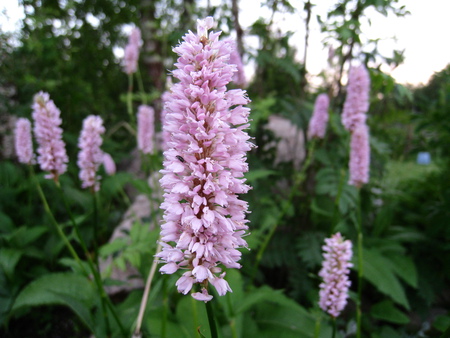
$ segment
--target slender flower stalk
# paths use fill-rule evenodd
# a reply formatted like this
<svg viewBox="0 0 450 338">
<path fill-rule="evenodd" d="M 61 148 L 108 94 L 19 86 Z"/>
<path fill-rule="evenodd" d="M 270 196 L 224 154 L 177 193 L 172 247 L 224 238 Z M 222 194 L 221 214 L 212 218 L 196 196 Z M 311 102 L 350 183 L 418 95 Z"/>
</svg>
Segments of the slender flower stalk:
<svg viewBox="0 0 450 338">
<path fill-rule="evenodd" d="M 105 131 L 101 117 L 93 115 L 90 115 L 83 120 L 83 127 L 79 139 L 78 146 L 80 150 L 77 163 L 80 169 L 79 177 L 82 182 L 82 188 L 90 188 L 94 191 L 98 191 L 100 186 L 99 182 L 100 176 L 97 175 L 97 172 L 104 159 L 104 154 L 100 148 L 103 141 L 101 136 Z"/>
<path fill-rule="evenodd" d="M 318 95 L 315 102 L 314 111 L 309 123 L 308 132 L 308 136 L 310 139 L 314 137 L 322 139 L 325 137 L 326 130 L 329 117 L 328 112 L 329 102 L 329 98 L 327 94 L 323 93 Z"/>
<path fill-rule="evenodd" d="M 154 129 L 155 131 L 154 122 L 154 110 L 152 107 L 145 105 L 141 105 L 138 110 L 137 119 L 137 139 L 138 149 L 144 154 L 153 154 L 154 150 Z"/>
<path fill-rule="evenodd" d="M 62 130 L 60 127 L 62 121 L 60 117 L 60 111 L 50 99 L 49 94 L 41 91 L 34 98 L 34 102 L 32 106 L 33 110 L 32 116 L 34 121 L 34 133 L 38 146 L 38 162 L 42 170 L 50 172 L 44 178 L 52 179 L 58 182 L 58 177 L 67 170 L 67 166 L 68 158 L 66 153 L 65 144 L 62 138 Z"/>
<path fill-rule="evenodd" d="M 114 175 L 116 172 L 116 165 L 111 155 L 105 152 L 103 154 L 103 159 L 102 163 L 104 167 L 106 174 L 110 176 Z"/>
<path fill-rule="evenodd" d="M 351 136 L 350 151 L 349 170 L 350 176 L 348 183 L 359 188 L 364 184 L 368 183 L 369 179 L 370 153 L 369 137 L 369 133 L 367 125 L 361 124 L 356 127 L 353 132 Z"/>
<path fill-rule="evenodd" d="M 171 274 L 180 269 L 185 271 L 176 283 L 179 292 L 187 294 L 197 282 L 201 285 L 201 291 L 191 294 L 195 299 L 207 302 L 213 298 L 207 291 L 208 283 L 212 284 L 221 296 L 232 290 L 226 280 L 221 265 L 227 268 L 241 268 L 239 261 L 241 254 L 238 248 L 247 246 L 246 241 L 242 238 L 248 228 L 245 216 L 248 208 L 247 203 L 238 199 L 238 194 L 245 193 L 250 189 L 242 175 L 248 171 L 245 154 L 253 147 L 245 130 L 248 126 L 249 109 L 242 106 L 250 101 L 242 89 L 228 90 L 226 86 L 231 80 L 236 67 L 228 63 L 233 47 L 229 41 L 219 41 L 220 32 L 208 32 L 214 25 L 213 19 L 209 17 L 198 21 L 197 34 L 189 31 L 183 38 L 183 42 L 173 50 L 179 55 L 173 75 L 181 81 L 172 87 L 170 97 L 166 102 L 165 130 L 171 135 L 164 161 L 163 177 L 160 181 L 165 193 L 161 207 L 164 211 L 161 235 L 162 252 L 157 255 L 165 264 L 160 268 L 161 273 Z"/>
<path fill-rule="evenodd" d="M 31 128 L 31 123 L 28 119 L 24 118 L 20 118 L 16 121 L 15 130 L 15 148 L 16 152 L 19 162 L 25 164 L 29 164 L 27 165 L 33 164 L 34 160 L 33 145 L 32 141 Z"/>
<path fill-rule="evenodd" d="M 353 132 L 357 125 L 366 123 L 366 114 L 369 108 L 369 97 L 370 77 L 368 72 L 364 65 L 350 67 L 346 100 L 343 107 L 342 122 L 345 128 L 350 131 Z"/>
<path fill-rule="evenodd" d="M 344 240 L 340 233 L 336 233 L 329 238 L 325 239 L 325 244 L 322 248 L 324 251 L 323 257 L 324 257 L 322 268 L 318 275 L 323 278 L 323 283 L 320 284 L 320 296 L 319 305 L 321 309 L 329 314 L 334 318 L 338 317 L 341 312 L 347 304 L 348 292 L 351 283 L 348 277 L 350 269 L 353 265 L 350 261 L 352 257 L 352 242 L 349 240 Z"/>
<path fill-rule="evenodd" d="M 141 32 L 139 28 L 133 28 L 129 37 L 128 43 L 125 48 L 124 55 L 124 72 L 127 74 L 132 74 L 136 72 L 138 67 L 139 52 L 140 46 L 142 43 L 141 36 Z"/>
</svg>

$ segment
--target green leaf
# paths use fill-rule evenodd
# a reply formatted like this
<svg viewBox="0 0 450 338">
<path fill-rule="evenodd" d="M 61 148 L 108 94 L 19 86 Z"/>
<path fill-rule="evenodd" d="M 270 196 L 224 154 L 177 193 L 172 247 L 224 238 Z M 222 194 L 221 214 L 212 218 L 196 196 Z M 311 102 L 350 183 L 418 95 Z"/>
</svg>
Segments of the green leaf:
<svg viewBox="0 0 450 338">
<path fill-rule="evenodd" d="M 277 172 L 272 170 L 258 169 L 260 170 L 254 170 L 250 171 L 245 174 L 245 178 L 247 179 L 249 183 L 251 183 L 259 179 L 269 177 L 267 176 L 273 175 L 277 175 Z"/>
<path fill-rule="evenodd" d="M 20 309 L 28 307 L 48 305 L 65 305 L 72 309 L 86 325 L 92 330 L 93 326 L 92 318 L 90 313 L 90 309 L 98 299 L 98 296 L 89 280 L 82 276 L 71 273 L 56 273 L 49 274 L 35 280 L 29 284 L 20 292 L 15 301 L 11 311 L 12 313 Z"/>
<path fill-rule="evenodd" d="M 446 315 L 438 315 L 433 323 L 433 327 L 442 332 L 450 328 L 450 316 Z"/>
<path fill-rule="evenodd" d="M 401 278 L 412 287 L 417 288 L 418 286 L 418 279 L 416 267 L 413 261 L 410 257 L 402 255 L 390 255 L 390 259 L 393 271 Z"/>
<path fill-rule="evenodd" d="M 384 257 L 380 252 L 374 249 L 367 249 L 363 248 L 363 277 L 373 284 L 379 291 L 389 296 L 397 303 L 404 306 L 409 311 L 410 307 L 403 288 L 401 284 L 392 270 L 392 266 L 388 258 Z M 355 255 L 353 260 L 354 268 L 358 269 L 357 257 Z"/>
<path fill-rule="evenodd" d="M 112 242 L 108 243 L 104 245 L 100 248 L 99 253 L 101 257 L 106 257 L 110 255 L 118 252 L 125 249 L 129 244 L 128 241 L 124 238 L 118 238 Z"/>
<path fill-rule="evenodd" d="M 406 324 L 410 322 L 410 320 L 407 315 L 403 313 L 403 312 L 396 308 L 391 300 L 385 300 L 372 306 L 371 310 L 371 314 L 374 318 L 398 324 Z"/>
<path fill-rule="evenodd" d="M 14 270 L 16 266 L 23 254 L 24 253 L 20 250 L 7 248 L 1 248 L 0 251 L 0 266 L 9 280 L 13 278 Z"/>
</svg>

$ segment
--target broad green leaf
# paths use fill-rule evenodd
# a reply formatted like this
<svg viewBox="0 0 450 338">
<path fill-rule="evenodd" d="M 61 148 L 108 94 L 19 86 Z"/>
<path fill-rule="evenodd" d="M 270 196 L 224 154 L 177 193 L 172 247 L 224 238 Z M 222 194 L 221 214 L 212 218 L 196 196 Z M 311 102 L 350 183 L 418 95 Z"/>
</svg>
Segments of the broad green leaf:
<svg viewBox="0 0 450 338">
<path fill-rule="evenodd" d="M 99 251 L 100 256 L 105 257 L 120 251 L 126 248 L 129 244 L 126 238 L 118 238 L 112 242 L 106 244 L 101 247 Z"/>
<path fill-rule="evenodd" d="M 12 279 L 14 272 L 14 270 L 16 266 L 23 254 L 24 253 L 20 250 L 8 248 L 0 248 L 0 266 L 4 272 L 8 279 Z"/>
<path fill-rule="evenodd" d="M 433 323 L 433 327 L 442 332 L 449 329 L 450 327 L 450 316 L 448 315 L 438 315 Z"/>
<path fill-rule="evenodd" d="M 184 336 L 189 337 L 197 337 L 196 334 L 197 330 L 206 337 L 210 337 L 210 329 L 207 315 L 206 310 L 205 303 L 196 300 L 190 296 L 183 296 L 178 303 L 176 310 L 176 315 L 178 322 L 183 329 Z"/>
<path fill-rule="evenodd" d="M 52 273 L 35 280 L 29 284 L 19 293 L 13 306 L 12 311 L 15 311 L 21 308 L 26 307 L 38 306 L 54 304 L 65 304 L 59 295 L 66 295 L 78 300 L 83 303 L 88 307 L 92 305 L 93 301 L 96 297 L 96 293 L 92 284 L 89 280 L 82 276 L 71 273 Z"/>
<path fill-rule="evenodd" d="M 0 211 L 0 233 L 8 233 L 14 230 L 14 225 L 10 217 L 4 213 Z"/>
<path fill-rule="evenodd" d="M 416 267 L 413 261 L 410 257 L 402 255 L 390 255 L 390 259 L 393 271 L 401 278 L 412 287 L 417 288 L 418 284 L 418 279 Z"/>
<path fill-rule="evenodd" d="M 72 309 L 86 325 L 93 331 L 93 324 L 90 312 L 90 309 L 98 298 L 97 294 L 93 287 L 92 283 L 82 276 L 70 273 L 55 273 L 49 274 L 35 280 L 26 286 L 18 295 L 13 305 L 11 312 L 14 312 L 20 309 L 28 307 L 48 305 L 65 305 Z"/>
<path fill-rule="evenodd" d="M 267 176 L 273 175 L 277 175 L 277 172 L 272 170 L 268 170 L 261 169 L 257 170 L 254 170 L 250 171 L 245 174 L 245 178 L 247 179 L 249 183 L 251 183 L 259 179 L 269 177 Z"/>
<path fill-rule="evenodd" d="M 403 313 L 403 312 L 396 308 L 391 300 L 385 300 L 372 306 L 370 313 L 374 318 L 398 324 L 406 324 L 410 322 L 410 320 L 407 315 Z"/>
<path fill-rule="evenodd" d="M 376 249 L 363 249 L 363 277 L 373 284 L 379 291 L 391 297 L 396 302 L 409 310 L 410 308 L 403 288 L 392 269 L 389 259 L 380 254 Z M 358 270 L 357 256 L 355 255 L 353 260 L 354 268 Z"/>
</svg>

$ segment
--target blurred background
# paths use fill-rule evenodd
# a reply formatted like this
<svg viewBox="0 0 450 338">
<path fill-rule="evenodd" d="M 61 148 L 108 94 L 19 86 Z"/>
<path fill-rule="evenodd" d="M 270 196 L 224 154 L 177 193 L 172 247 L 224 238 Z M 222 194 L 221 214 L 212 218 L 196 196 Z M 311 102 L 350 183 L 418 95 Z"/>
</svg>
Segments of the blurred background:
<svg viewBox="0 0 450 338">
<path fill-rule="evenodd" d="M 356 244 L 355 221 L 359 204 L 362 212 L 364 243 L 363 327 L 367 337 L 437 337 L 450 326 L 450 51 L 443 37 L 450 27 L 448 1 L 364 0 L 259 0 L 162 0 L 7 0 L 0 3 L 0 302 L 0 335 L 7 337 L 86 337 L 85 323 L 61 304 L 30 303 L 17 310 L 13 307 L 18 295 L 30 282 L 51 272 L 71 270 L 59 261 L 67 254 L 56 236 L 42 227 L 46 221 L 25 169 L 15 158 L 13 131 L 17 117 L 30 117 L 33 95 L 42 90 L 48 92 L 61 111 L 62 125 L 71 163 L 68 173 L 61 179 L 88 241 L 93 238 L 88 223 L 84 221 L 90 210 L 85 192 L 80 192 L 76 165 L 77 141 L 83 118 L 91 114 L 100 115 L 105 122 L 104 150 L 113 156 L 120 173 L 104 179 L 101 241 L 104 259 L 110 258 L 117 268 L 133 267 L 138 280 L 147 275 L 155 248 L 160 212 L 151 205 L 138 219 L 146 234 L 126 229 L 120 245 L 110 246 L 112 234 L 142 194 L 158 203 L 157 189 L 148 176 L 162 167 L 162 151 L 152 158 L 151 170 L 141 163 L 126 102 L 129 83 L 121 63 L 131 28 L 140 27 L 143 41 L 139 62 L 145 95 L 156 111 L 156 130 L 161 131 L 162 100 L 176 56 L 172 49 L 189 29 L 195 32 L 197 19 L 213 15 L 223 36 L 234 39 L 245 67 L 246 83 L 239 85 L 247 90 L 252 105 L 250 133 L 257 148 L 248 155 L 250 170 L 246 178 L 253 189 L 243 198 L 249 202 L 251 235 L 246 238 L 251 250 L 243 250 L 242 269 L 230 277 L 247 302 L 234 315 L 223 309 L 222 326 L 227 327 L 231 318 L 239 323 L 236 336 L 281 337 L 313 337 L 319 311 L 317 305 L 322 240 L 337 230 Z M 369 116 L 371 156 L 370 182 L 358 191 L 347 183 L 349 136 L 339 122 L 345 96 L 348 71 L 351 64 L 365 64 L 371 76 Z M 301 171 L 309 151 L 306 133 L 317 94 L 326 92 L 331 98 L 327 136 L 317 144 L 304 180 L 297 187 L 296 174 Z M 154 318 L 165 305 L 173 328 L 182 325 L 181 309 L 186 305 L 173 286 L 165 291 L 172 298 L 154 294 L 144 326 L 144 335 L 156 338 Z M 114 300 L 131 328 L 142 293 L 142 283 L 115 292 Z M 356 270 L 352 270 L 352 298 L 337 323 L 341 337 L 355 335 Z M 55 190 L 41 178 L 57 214 L 63 223 L 66 216 Z M 137 110 L 142 94 L 133 94 L 133 110 Z M 292 329 L 300 317 L 308 323 L 301 329 Z M 157 275 L 160 286 L 172 283 Z M 324 333 L 330 326 L 326 319 L 321 319 Z M 234 336 L 224 328 L 225 336 Z"/>
</svg>

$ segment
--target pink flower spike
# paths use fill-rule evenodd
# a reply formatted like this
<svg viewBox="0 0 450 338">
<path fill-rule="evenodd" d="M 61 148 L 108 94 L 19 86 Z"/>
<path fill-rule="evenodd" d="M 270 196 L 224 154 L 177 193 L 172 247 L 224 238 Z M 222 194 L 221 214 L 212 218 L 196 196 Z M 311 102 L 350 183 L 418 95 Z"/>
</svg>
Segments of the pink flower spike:
<svg viewBox="0 0 450 338">
<path fill-rule="evenodd" d="M 133 29 L 129 37 L 128 44 L 125 48 L 124 55 L 124 72 L 127 74 L 131 74 L 136 72 L 138 67 L 139 52 L 140 46 L 142 43 L 141 36 L 141 32 L 138 27 Z"/>
<path fill-rule="evenodd" d="M 235 41 L 231 40 L 232 41 L 233 49 L 230 55 L 230 64 L 232 64 L 236 65 L 236 70 L 234 74 L 232 79 L 234 83 L 238 86 L 242 88 L 246 86 L 247 82 L 246 80 L 244 67 L 241 56 L 240 56 L 237 44 Z"/>
<path fill-rule="evenodd" d="M 103 162 L 104 154 L 100 148 L 103 141 L 101 135 L 105 132 L 105 128 L 103 126 L 103 120 L 98 116 L 90 115 L 83 120 L 83 127 L 79 139 L 78 146 L 80 150 L 77 163 L 80 169 L 79 177 L 82 182 L 82 188 L 90 188 L 97 192 L 100 186 L 99 181 L 100 178 L 97 174 L 99 167 Z"/>
<path fill-rule="evenodd" d="M 38 154 L 38 160 L 41 170 L 50 172 L 44 177 L 58 181 L 59 176 L 67 171 L 67 166 L 68 158 L 66 153 L 65 144 L 62 138 L 62 130 L 60 127 L 62 121 L 60 117 L 60 111 L 50 99 L 49 94 L 44 92 L 40 92 L 34 96 L 34 102 L 32 106 L 33 110 L 32 116 L 34 121 L 34 133 L 38 146 L 37 152 Z"/>
<path fill-rule="evenodd" d="M 232 290 L 223 278 L 225 274 L 218 276 L 223 266 L 229 268 L 240 268 L 239 262 L 241 255 L 239 248 L 248 246 L 243 238 L 248 228 L 245 215 L 248 211 L 248 204 L 238 198 L 238 194 L 245 193 L 251 188 L 245 184 L 244 173 L 248 171 L 245 154 L 253 147 L 245 130 L 248 126 L 249 109 L 242 106 L 249 102 L 246 92 L 240 89 L 227 90 L 227 85 L 231 82 L 236 66 L 229 63 L 233 47 L 231 40 L 219 41 L 220 33 L 207 32 L 214 24 L 213 18 L 198 21 L 197 34 L 190 32 L 185 35 L 181 44 L 173 49 L 179 56 L 172 75 L 179 80 L 165 95 L 163 131 L 168 139 L 165 146 L 163 176 L 160 182 L 165 192 L 161 207 L 164 211 L 161 233 L 162 252 L 159 256 L 166 265 L 161 270 L 172 272 L 174 267 L 188 270 L 189 275 L 184 275 L 177 282 L 178 290 L 183 293 L 195 283 L 201 284 L 204 291 L 191 295 L 196 299 L 207 302 L 212 298 L 206 290 L 208 282 L 212 283 L 221 295 Z M 172 254 L 176 248 L 177 254 Z"/>
<path fill-rule="evenodd" d="M 324 257 L 322 268 L 318 274 L 324 280 L 320 285 L 320 296 L 319 305 L 321 309 L 336 318 L 341 312 L 347 304 L 348 292 L 351 283 L 348 277 L 350 269 L 353 265 L 350 261 L 352 257 L 352 244 L 350 240 L 344 241 L 340 233 L 332 235 L 331 238 L 324 239 L 326 244 L 322 247 L 324 251 L 323 257 Z"/>
<path fill-rule="evenodd" d="M 153 154 L 154 150 L 154 139 L 154 109 L 151 107 L 146 105 L 142 105 L 138 107 L 137 122 L 137 137 L 138 149 L 142 151 L 143 154 Z"/>
<path fill-rule="evenodd" d="M 114 161 L 111 155 L 107 153 L 103 153 L 103 164 L 106 174 L 110 176 L 114 175 L 116 172 L 116 166 Z"/>
<path fill-rule="evenodd" d="M 18 159 L 20 163 L 27 164 L 29 165 L 34 163 L 34 159 L 33 146 L 31 132 L 31 123 L 28 119 L 24 118 L 19 118 L 16 123 L 15 130 L 15 148 Z"/>
<path fill-rule="evenodd" d="M 366 120 L 366 114 L 369 108 L 369 100 L 370 78 L 368 71 L 364 65 L 357 66 L 352 66 L 349 71 L 346 99 L 343 108 L 342 119 L 342 123 L 347 130 L 352 132 L 358 124 L 364 124 Z"/>
<path fill-rule="evenodd" d="M 369 179 L 370 153 L 369 135 L 369 131 L 367 125 L 363 124 L 356 127 L 353 132 L 351 136 L 350 151 L 349 170 L 350 176 L 348 183 L 359 188 L 364 184 L 368 183 Z"/>
<path fill-rule="evenodd" d="M 325 135 L 328 121 L 329 117 L 328 112 L 329 102 L 329 98 L 327 94 L 321 93 L 323 94 L 318 95 L 316 99 L 315 104 L 314 111 L 309 123 L 308 132 L 308 136 L 310 139 L 314 137 L 318 138 L 323 139 Z"/>
</svg>

